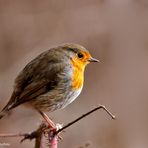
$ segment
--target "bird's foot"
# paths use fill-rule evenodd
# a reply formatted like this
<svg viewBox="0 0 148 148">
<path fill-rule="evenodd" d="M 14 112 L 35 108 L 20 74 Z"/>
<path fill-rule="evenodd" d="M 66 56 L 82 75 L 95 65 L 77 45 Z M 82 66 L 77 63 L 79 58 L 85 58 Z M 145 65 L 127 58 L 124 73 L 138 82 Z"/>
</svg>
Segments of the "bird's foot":
<svg viewBox="0 0 148 148">
<path fill-rule="evenodd" d="M 51 130 L 54 136 L 55 134 L 53 133 L 56 133 L 61 127 L 62 129 L 62 125 L 60 124 L 56 124 L 43 112 L 38 110 L 40 114 L 41 114 L 47 124 L 49 130 L 50 128 L 50 132 Z M 60 139 L 61 141 L 62 137 L 58 134 L 57 133 L 58 139 Z"/>
<path fill-rule="evenodd" d="M 63 139 L 60 135 L 60 133 L 56 134 L 58 130 L 62 128 L 63 125 L 58 123 L 59 124 L 54 124 L 54 127 L 53 125 L 53 121 L 51 125 L 51 121 L 50 123 L 48 122 L 47 124 L 47 121 L 43 121 L 43 122 L 46 126 L 45 130 L 44 131 L 44 135 L 51 138 L 51 139 L 55 137 L 56 136 L 58 140 L 62 140 Z"/>
</svg>

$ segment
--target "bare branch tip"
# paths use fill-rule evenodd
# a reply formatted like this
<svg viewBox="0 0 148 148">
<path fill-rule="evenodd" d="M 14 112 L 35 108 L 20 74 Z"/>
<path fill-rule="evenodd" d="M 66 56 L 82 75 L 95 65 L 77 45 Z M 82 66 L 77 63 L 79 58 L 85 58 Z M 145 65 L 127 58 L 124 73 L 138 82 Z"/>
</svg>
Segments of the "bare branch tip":
<svg viewBox="0 0 148 148">
<path fill-rule="evenodd" d="M 111 115 L 111 117 L 114 121 L 116 118 L 116 116 L 111 113 L 105 106 L 100 104 L 98 107 L 99 108 L 101 108 L 105 110 L 110 117 Z"/>
<path fill-rule="evenodd" d="M 115 115 L 112 115 L 112 119 L 115 120 L 117 119 Z"/>
</svg>

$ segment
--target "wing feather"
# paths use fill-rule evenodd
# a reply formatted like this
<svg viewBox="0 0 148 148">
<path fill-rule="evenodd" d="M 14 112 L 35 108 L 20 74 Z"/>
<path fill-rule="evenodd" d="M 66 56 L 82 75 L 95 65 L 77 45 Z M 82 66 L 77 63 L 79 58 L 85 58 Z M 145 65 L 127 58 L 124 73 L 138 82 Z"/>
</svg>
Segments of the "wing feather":
<svg viewBox="0 0 148 148">
<path fill-rule="evenodd" d="M 65 66 L 63 62 L 62 63 L 59 59 L 55 59 L 53 55 L 50 53 L 50 49 L 48 52 L 43 53 L 33 60 L 28 64 L 26 66 L 20 73 L 16 79 L 15 82 L 14 91 L 9 101 L 3 110 L 7 109 L 8 110 L 9 110 L 19 105 L 27 102 L 31 100 L 36 98 L 38 96 L 52 90 L 52 89 L 56 87 L 56 86 L 59 81 L 59 76 L 58 78 L 59 73 L 63 71 Z"/>
</svg>

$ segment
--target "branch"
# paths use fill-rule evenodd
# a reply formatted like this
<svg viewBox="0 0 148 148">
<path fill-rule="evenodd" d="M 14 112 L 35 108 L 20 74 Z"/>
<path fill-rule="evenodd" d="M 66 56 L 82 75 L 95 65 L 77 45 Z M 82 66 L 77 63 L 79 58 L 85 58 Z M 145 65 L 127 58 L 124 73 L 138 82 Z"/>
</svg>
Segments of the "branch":
<svg viewBox="0 0 148 148">
<path fill-rule="evenodd" d="M 89 115 L 98 110 L 101 109 L 105 110 L 109 116 L 111 116 L 112 119 L 115 119 L 115 116 L 108 110 L 107 109 L 105 106 L 101 105 L 97 107 L 86 113 L 73 121 L 69 123 L 62 128 L 57 131 L 56 131 L 55 135 L 56 135 L 65 129 L 69 127 L 75 123 Z"/>
<path fill-rule="evenodd" d="M 26 133 L 12 134 L 0 134 L 1 139 L 2 138 L 11 137 L 22 137 L 24 138 L 20 141 L 21 143 L 27 139 L 30 140 L 35 139 L 35 148 L 42 148 L 40 147 L 41 145 L 41 141 L 43 132 L 47 127 L 48 126 L 44 123 L 41 123 L 41 124 L 38 129 L 34 131 L 31 133 Z"/>
<path fill-rule="evenodd" d="M 42 122 L 38 129 L 34 131 L 31 133 L 27 133 L 11 134 L 0 134 L 0 137 L 6 138 L 7 137 L 22 137 L 24 138 L 20 141 L 22 142 L 28 139 L 30 140 L 35 139 L 35 148 L 43 148 L 43 138 L 46 137 L 47 137 L 47 138 L 49 145 L 50 148 L 57 148 L 59 136 L 58 134 L 72 125 L 89 115 L 100 109 L 102 109 L 110 116 L 111 116 L 112 119 L 115 119 L 115 116 L 108 110 L 107 109 L 105 106 L 101 105 L 99 105 L 99 106 L 93 109 L 86 113 L 74 120 L 75 121 L 70 122 L 61 128 L 51 129 L 46 123 Z"/>
</svg>

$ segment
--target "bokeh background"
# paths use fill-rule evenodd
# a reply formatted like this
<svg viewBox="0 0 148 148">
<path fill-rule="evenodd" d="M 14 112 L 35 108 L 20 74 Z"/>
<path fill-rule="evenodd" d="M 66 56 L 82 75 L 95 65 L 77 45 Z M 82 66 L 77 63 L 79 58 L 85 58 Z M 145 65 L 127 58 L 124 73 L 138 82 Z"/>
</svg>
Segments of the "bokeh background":
<svg viewBox="0 0 148 148">
<path fill-rule="evenodd" d="M 79 98 L 73 103 L 63 110 L 48 114 L 56 123 L 67 123 L 100 104 L 103 104 L 118 117 L 116 121 L 111 120 L 104 111 L 99 111 L 75 124 L 63 133 L 64 140 L 59 143 L 59 148 L 78 148 L 82 147 L 97 148 L 148 148 L 148 69 L 148 0 L 77 0 L 73 1 L 69 0 L 63 0 L 59 1 L 55 0 L 1 0 L 0 3 L 0 110 L 4 106 L 10 97 L 13 89 L 13 81 L 18 73 L 29 61 L 40 53 L 51 47 L 67 42 L 72 42 L 80 44 L 89 49 L 92 54 L 102 62 L 99 64 L 92 64 L 88 66 L 85 75 L 85 83 L 83 91 Z M 0 133 L 15 133 L 32 131 L 37 128 L 41 121 L 41 117 L 34 111 L 22 107 L 18 107 L 9 118 L 5 118 L 0 121 Z M 34 142 L 27 141 L 20 145 L 19 142 L 20 138 L 0 139 L 0 143 L 9 143 L 11 148 L 24 148 L 33 147 Z"/>
</svg>

